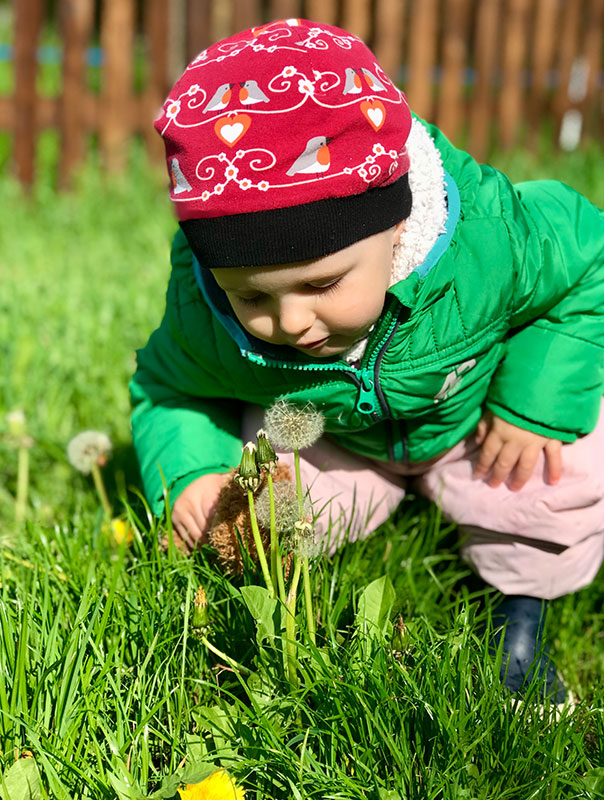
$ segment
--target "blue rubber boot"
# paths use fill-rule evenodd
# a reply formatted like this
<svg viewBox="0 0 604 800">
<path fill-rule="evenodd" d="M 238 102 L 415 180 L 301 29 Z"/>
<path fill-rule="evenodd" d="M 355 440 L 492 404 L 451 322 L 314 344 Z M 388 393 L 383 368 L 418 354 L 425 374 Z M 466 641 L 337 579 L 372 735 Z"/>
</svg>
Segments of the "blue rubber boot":
<svg viewBox="0 0 604 800">
<path fill-rule="evenodd" d="M 517 595 L 507 595 L 497 607 L 492 614 L 493 625 L 498 629 L 493 638 L 493 647 L 497 648 L 503 635 L 503 658 L 501 668 L 501 681 L 514 694 L 518 693 L 522 694 L 536 673 L 544 683 L 540 695 L 556 705 L 566 701 L 566 688 L 560 679 L 550 658 L 547 644 L 543 642 L 543 631 L 547 605 L 547 601 L 527 596 Z"/>
</svg>

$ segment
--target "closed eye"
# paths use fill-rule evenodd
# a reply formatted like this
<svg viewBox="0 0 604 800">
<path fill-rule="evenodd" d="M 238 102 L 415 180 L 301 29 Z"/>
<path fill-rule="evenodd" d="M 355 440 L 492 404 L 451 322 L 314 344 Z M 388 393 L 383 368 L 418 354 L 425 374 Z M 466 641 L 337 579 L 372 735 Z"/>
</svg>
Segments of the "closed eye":
<svg viewBox="0 0 604 800">
<path fill-rule="evenodd" d="M 337 278 L 337 279 L 331 282 L 332 283 L 318 285 L 312 284 L 308 284 L 309 289 L 314 292 L 319 293 L 329 293 L 335 291 L 339 288 L 341 282 L 341 278 Z"/>
</svg>

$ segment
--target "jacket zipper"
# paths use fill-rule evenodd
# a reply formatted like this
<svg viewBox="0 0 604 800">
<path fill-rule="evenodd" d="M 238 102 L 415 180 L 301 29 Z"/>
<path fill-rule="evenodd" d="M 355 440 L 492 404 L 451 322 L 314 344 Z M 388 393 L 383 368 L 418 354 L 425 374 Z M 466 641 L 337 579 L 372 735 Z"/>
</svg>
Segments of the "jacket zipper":
<svg viewBox="0 0 604 800">
<path fill-rule="evenodd" d="M 384 395 L 379 384 L 379 368 L 384 352 L 391 340 L 398 325 L 398 320 L 394 317 L 383 337 L 374 350 L 366 365 L 358 368 L 342 364 L 298 364 L 291 362 L 283 362 L 266 358 L 261 354 L 250 351 L 242 351 L 246 358 L 256 364 L 263 366 L 283 367 L 303 371 L 335 371 L 340 372 L 356 386 L 358 390 L 356 409 L 359 413 L 369 415 L 377 421 L 388 417 L 390 412 Z"/>
</svg>

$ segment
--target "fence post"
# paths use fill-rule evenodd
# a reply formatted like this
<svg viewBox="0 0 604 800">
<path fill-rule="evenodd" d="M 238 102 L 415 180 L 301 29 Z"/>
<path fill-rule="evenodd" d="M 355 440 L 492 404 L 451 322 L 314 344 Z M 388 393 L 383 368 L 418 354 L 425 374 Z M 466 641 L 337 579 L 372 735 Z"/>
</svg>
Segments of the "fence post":
<svg viewBox="0 0 604 800">
<path fill-rule="evenodd" d="M 525 62 L 529 9 L 530 0 L 508 0 L 504 38 L 502 74 L 502 87 L 500 99 L 499 122 L 499 142 L 504 149 L 508 149 L 516 142 L 519 124 L 523 117 L 523 100 L 525 92 L 522 83 L 522 72 Z"/>
<path fill-rule="evenodd" d="M 99 118 L 99 131 L 101 150 L 107 170 L 118 171 L 126 166 L 128 140 L 133 127 L 134 105 L 132 73 L 132 63 L 134 39 L 134 0 L 104 0 L 102 5 L 101 28 L 101 44 L 104 56 L 102 75 L 103 82 L 101 97 L 102 101 Z"/>
<path fill-rule="evenodd" d="M 480 0 L 478 6 L 475 37 L 475 89 L 473 93 L 471 102 L 469 148 L 475 159 L 482 161 L 486 157 L 492 120 L 493 106 L 493 75 L 497 57 L 497 41 L 500 4 L 500 0 Z"/>
<path fill-rule="evenodd" d="M 186 50 L 187 64 L 191 61 L 203 50 L 213 43 L 212 26 L 212 0 L 188 0 L 186 14 L 187 25 Z"/>
<path fill-rule="evenodd" d="M 16 17 L 15 36 L 15 77 L 13 147 L 14 159 L 17 178 L 27 187 L 32 185 L 35 173 L 35 149 L 37 134 L 37 104 L 36 85 L 37 63 L 37 48 L 43 20 L 43 0 L 15 0 L 14 8 Z"/>
<path fill-rule="evenodd" d="M 163 154 L 164 150 L 162 141 L 153 128 L 153 121 L 160 111 L 163 102 L 169 90 L 168 69 L 168 24 L 170 16 L 167 0 L 145 0 L 143 25 L 146 42 L 145 53 L 147 69 L 147 79 L 142 100 L 143 117 L 142 126 L 143 137 L 151 157 L 159 160 Z"/>
<path fill-rule="evenodd" d="M 397 74 L 401 65 L 403 48 L 403 31 L 407 0 L 399 0 L 395 3 L 390 0 L 377 0 L 376 8 L 375 33 L 375 50 L 377 58 L 384 70 L 394 82 L 399 78 Z"/>
<path fill-rule="evenodd" d="M 233 19 L 232 23 L 233 31 L 237 32 L 257 26 L 262 23 L 258 0 L 236 0 L 233 7 Z"/>
<path fill-rule="evenodd" d="M 469 33 L 469 0 L 447 0 L 444 17 L 442 64 L 442 79 L 439 92 L 437 121 L 439 126 L 450 139 L 454 140 L 458 135 L 462 120 L 466 118 L 464 93 Z"/>
<path fill-rule="evenodd" d="M 337 4 L 337 0 L 307 0 L 306 9 L 306 14 L 310 20 L 331 25 L 336 25 L 338 11 Z M 403 0 L 398 0 L 398 2 L 403 2 Z"/>
<path fill-rule="evenodd" d="M 528 145 L 531 150 L 536 148 L 538 139 L 539 125 L 545 104 L 544 100 L 548 84 L 548 73 L 552 66 L 557 27 L 558 5 L 558 0 L 537 0 L 536 4 L 531 65 L 531 84 L 528 97 L 528 110 L 529 134 Z"/>
<path fill-rule="evenodd" d="M 343 7 L 343 11 L 342 28 L 357 36 L 364 41 L 367 42 L 369 38 L 371 25 L 371 10 L 369 0 L 347 0 Z"/>
<path fill-rule="evenodd" d="M 298 0 L 270 0 L 269 9 L 269 22 L 272 21 L 282 19 L 295 18 L 299 17 L 301 12 L 300 3 Z"/>
<path fill-rule="evenodd" d="M 61 147 L 58 182 L 59 188 L 68 188 L 73 170 L 83 158 L 87 124 L 86 113 L 87 109 L 84 100 L 86 93 L 86 50 L 91 32 L 93 20 L 93 6 L 91 0 L 62 0 L 59 10 L 63 45 L 63 83 L 59 109 L 59 120 Z"/>
<path fill-rule="evenodd" d="M 436 51 L 438 4 L 437 0 L 422 0 L 412 4 L 409 38 L 409 56 L 408 60 L 409 76 L 407 83 L 407 90 L 409 102 L 412 110 L 428 121 L 432 121 L 433 101 L 433 72 L 435 63 Z"/>
</svg>

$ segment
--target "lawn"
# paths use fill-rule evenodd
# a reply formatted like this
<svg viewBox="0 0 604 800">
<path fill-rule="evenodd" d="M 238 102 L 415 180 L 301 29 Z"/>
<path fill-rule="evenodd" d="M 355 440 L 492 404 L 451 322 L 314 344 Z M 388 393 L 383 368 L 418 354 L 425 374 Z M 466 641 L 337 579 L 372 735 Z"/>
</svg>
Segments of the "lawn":
<svg viewBox="0 0 604 800">
<path fill-rule="evenodd" d="M 489 654 L 482 631 L 493 596 L 478 588 L 458 554 L 455 530 L 421 499 L 410 497 L 376 535 L 314 565 L 310 580 L 318 619 L 316 648 L 307 636 L 302 606 L 298 682 L 294 687 L 280 668 L 279 641 L 258 634 L 242 588 L 263 581 L 248 569 L 242 578 L 227 580 L 216 568 L 209 547 L 189 558 L 157 544 L 170 526 L 146 512 L 129 434 L 128 380 L 135 366 L 135 353 L 161 318 L 168 275 L 168 250 L 175 223 L 168 203 L 164 173 L 150 167 L 136 146 L 125 175 L 107 179 L 91 158 L 71 194 L 56 194 L 48 167 L 54 158 L 52 136 L 41 147 L 42 178 L 28 199 L 8 176 L 1 178 L 0 340 L 3 368 L 0 378 L 0 717 L 0 798 L 174 798 L 181 780 L 197 781 L 214 767 L 225 766 L 252 799 L 404 800 L 604 797 L 604 616 L 600 583 L 551 604 L 548 623 L 555 659 L 579 700 L 576 710 L 543 719 L 532 702 L 513 709 L 497 680 L 497 663 Z M 603 207 L 602 150 L 592 146 L 580 152 L 535 159 L 518 151 L 493 158 L 515 180 L 548 176 L 565 180 Z M 91 479 L 76 472 L 65 457 L 68 440 L 84 429 L 104 430 L 113 440 L 114 457 L 104 471 L 114 515 L 129 519 L 133 541 L 117 543 L 107 526 Z M 19 453 L 8 433 L 7 413 L 23 410 L 30 435 L 28 504 L 24 522 L 14 522 Z M 204 643 L 193 631 L 194 595 L 201 584 L 207 593 L 211 628 Z M 361 618 L 370 586 L 379 605 L 375 628 L 364 632 Z M 392 623 L 402 616 L 403 632 L 393 640 Z"/>
</svg>

